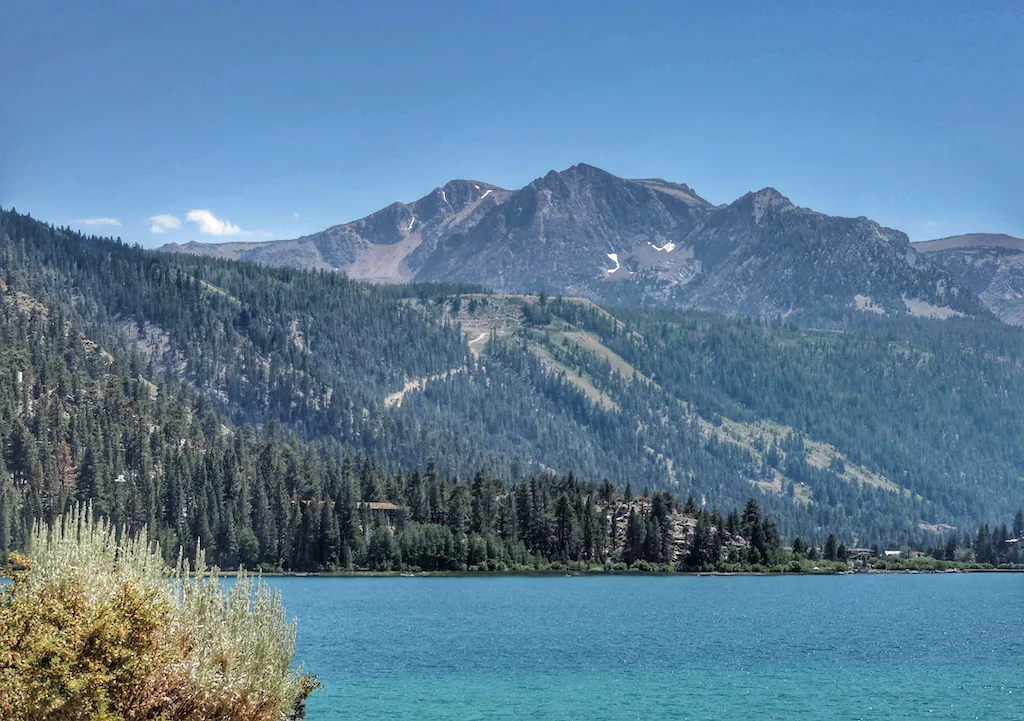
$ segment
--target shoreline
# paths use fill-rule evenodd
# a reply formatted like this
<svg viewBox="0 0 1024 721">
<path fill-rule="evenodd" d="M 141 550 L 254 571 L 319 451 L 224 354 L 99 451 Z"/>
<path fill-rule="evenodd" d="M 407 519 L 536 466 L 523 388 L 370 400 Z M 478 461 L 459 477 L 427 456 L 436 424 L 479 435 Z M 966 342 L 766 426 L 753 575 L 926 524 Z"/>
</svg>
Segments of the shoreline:
<svg viewBox="0 0 1024 721">
<path fill-rule="evenodd" d="M 430 571 L 426 572 L 394 571 L 295 572 L 252 572 L 246 571 L 247 575 L 265 578 L 446 578 L 503 577 L 594 577 L 607 576 L 630 577 L 789 577 L 875 575 L 950 575 L 959 574 L 1024 573 L 1024 569 L 991 569 L 914 570 L 910 569 L 833 571 L 827 570 L 804 572 L 780 571 L 776 572 L 762 571 L 709 571 L 705 572 L 685 571 L 664 572 L 658 571 L 542 571 Z M 239 570 L 217 572 L 221 577 L 238 577 Z"/>
</svg>

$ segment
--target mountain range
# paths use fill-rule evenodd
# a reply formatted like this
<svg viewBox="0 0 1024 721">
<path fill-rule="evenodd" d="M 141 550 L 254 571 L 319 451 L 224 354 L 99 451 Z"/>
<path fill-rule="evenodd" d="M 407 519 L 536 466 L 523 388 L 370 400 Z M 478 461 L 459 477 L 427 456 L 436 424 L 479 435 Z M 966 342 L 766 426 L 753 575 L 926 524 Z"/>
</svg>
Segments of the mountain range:
<svg viewBox="0 0 1024 721">
<path fill-rule="evenodd" d="M 371 284 L 328 273 L 154 251 L 50 226 L 14 212 L 0 211 L 0 300 L 8 327 L 0 335 L 0 447 L 17 496 L 23 472 L 91 499 L 98 467 L 141 485 L 110 488 L 153 496 L 145 481 L 190 475 L 188 494 L 216 499 L 223 492 L 203 450 L 209 442 L 256 437 L 298 446 L 284 454 L 311 467 L 356 451 L 407 471 L 432 462 L 438 472 L 467 479 L 483 468 L 510 481 L 552 471 L 640 490 L 668 488 L 708 506 L 739 506 L 754 492 L 785 533 L 819 539 L 824 529 L 852 542 L 929 540 L 954 528 L 958 534 L 1023 506 L 1024 367 L 1008 360 L 1024 356 L 1024 332 L 989 317 L 931 319 L 850 309 L 826 327 L 663 307 L 598 306 L 584 298 L 493 293 L 476 286 L 445 284 Z M 303 487 L 284 466 L 269 458 L 262 473 L 287 480 L 272 495 L 283 509 Z M 140 425 L 122 406 L 125 395 L 142 404 L 153 402 L 157 420 Z M 100 413 L 108 429 L 84 419 L 67 425 L 62 407 Z M 34 473 L 32 458 L 49 458 L 61 438 L 69 454 Z M 140 436 L 145 452 L 123 441 L 128 421 Z M 175 459 L 163 457 L 170 447 L 189 450 L 178 473 Z M 81 376 L 80 381 L 62 380 L 66 365 Z M 164 501 L 154 510 L 178 520 Z M 980 302 L 965 286 L 960 298 Z M 161 458 L 149 471 L 147 457 Z"/>
<path fill-rule="evenodd" d="M 1024 239 L 1001 234 L 969 234 L 956 236 L 915 244 L 915 249 L 931 262 L 944 268 L 963 280 L 1000 319 L 1009 324 L 1024 325 Z"/>
<path fill-rule="evenodd" d="M 947 318 L 952 316 L 991 317 L 991 310 L 954 263 L 931 263 L 931 254 L 917 253 L 905 234 L 865 218 L 832 217 L 796 205 L 772 187 L 751 192 L 726 205 L 712 205 L 689 186 L 660 179 L 625 179 L 584 163 L 559 172 L 553 171 L 518 190 L 506 190 L 480 181 L 454 180 L 409 204 L 395 203 L 362 219 L 296 239 L 253 243 L 206 243 L 168 244 L 160 250 L 302 268 L 344 271 L 350 278 L 387 283 L 435 281 L 479 284 L 499 292 L 571 295 L 606 304 L 696 309 L 772 318 L 837 319 L 851 313 Z"/>
</svg>

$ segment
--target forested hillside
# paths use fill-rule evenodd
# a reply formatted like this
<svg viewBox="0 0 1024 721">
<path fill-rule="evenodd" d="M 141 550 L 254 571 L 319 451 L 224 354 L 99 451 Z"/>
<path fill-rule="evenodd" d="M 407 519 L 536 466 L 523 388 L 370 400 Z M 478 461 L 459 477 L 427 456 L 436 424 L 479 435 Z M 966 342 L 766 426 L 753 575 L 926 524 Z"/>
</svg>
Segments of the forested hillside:
<svg viewBox="0 0 1024 721">
<path fill-rule="evenodd" d="M 589 476 L 626 470 L 583 426 L 590 420 L 590 409 L 576 390 L 544 377 L 522 378 L 532 370 L 515 362 L 477 365 L 458 329 L 425 315 L 402 300 L 407 295 L 453 293 L 449 286 L 374 288 L 331 273 L 313 273 L 150 252 L 111 241 L 52 229 L 22 215 L 5 215 L 3 258 L 12 287 L 74 315 L 85 333 L 109 350 L 133 350 L 152 361 L 157 371 L 186 382 L 237 423 L 263 425 L 275 419 L 307 440 L 328 438 L 371 455 L 413 465 L 432 455 L 444 471 L 467 475 L 483 465 L 507 475 L 513 466 L 574 469 Z M 442 406 L 423 407 L 413 402 L 391 409 L 384 401 L 411 379 L 429 378 L 449 370 L 459 371 L 459 394 Z M 639 470 L 649 484 L 655 473 Z"/>
<path fill-rule="evenodd" d="M 1024 333 L 994 322 L 874 320 L 850 313 L 847 330 L 820 330 L 664 310 L 616 310 L 614 316 L 573 303 L 554 302 L 551 313 L 588 332 L 669 397 L 688 404 L 699 416 L 724 429 L 721 438 L 752 444 L 768 468 L 765 478 L 781 493 L 799 500 L 809 491 L 811 500 L 855 519 L 854 526 L 887 516 L 917 516 L 926 524 L 946 524 L 1007 514 L 1024 495 L 1024 451 L 1018 440 L 1024 430 Z M 593 367 L 593 378 L 613 378 L 587 348 L 562 337 L 558 351 L 578 368 Z M 822 519 L 824 525 L 844 525 L 840 517 Z"/>
<path fill-rule="evenodd" d="M 831 532 L 850 543 L 923 541 L 1009 515 L 1023 504 L 1019 438 L 1024 412 L 1020 333 L 989 322 L 902 320 L 850 311 L 842 331 L 819 331 L 678 311 L 606 310 L 574 299 L 493 295 L 476 288 L 443 285 L 373 286 L 338 275 L 163 253 L 56 229 L 14 212 L 0 212 L 0 295 L 5 303 L 0 437 L 11 482 L 21 489 L 38 488 L 9 520 L 58 509 L 69 500 L 95 498 L 101 509 L 153 521 L 170 545 L 200 537 L 233 558 L 299 567 L 322 564 L 293 559 L 289 527 L 346 528 L 354 504 L 381 500 L 411 509 L 405 480 L 417 465 L 454 490 L 481 472 L 510 484 L 545 478 L 556 501 L 570 471 L 587 496 L 606 477 L 620 489 L 670 489 L 706 508 L 742 506 L 753 492 L 787 538 L 798 533 L 818 544 Z M 241 555 L 243 518 L 250 519 L 257 555 Z M 344 537 L 350 553 L 361 553 L 351 534 Z"/>
<path fill-rule="evenodd" d="M 72 315 L 85 334 L 113 354 L 135 353 L 153 364 L 153 372 L 188 385 L 235 423 L 263 426 L 274 420 L 306 441 L 329 440 L 345 448 L 412 467 L 434 457 L 440 472 L 468 477 L 481 468 L 511 480 L 545 469 L 575 473 L 582 478 L 701 493 L 728 506 L 742 504 L 752 488 L 741 471 L 747 459 L 733 448 L 707 449 L 699 427 L 678 408 L 674 428 L 651 425 L 638 443 L 636 419 L 593 402 L 584 391 L 516 344 L 490 343 L 476 359 L 456 324 L 444 314 L 441 300 L 471 289 L 440 285 L 374 287 L 339 275 L 150 252 L 118 242 L 55 229 L 15 213 L 6 213 L 2 257 L 11 288 Z M 693 486 L 679 486 L 668 468 L 671 464 L 691 470 Z M 423 387 L 392 406 L 387 400 L 417 380 Z M 481 303 L 480 314 L 487 317 L 487 303 Z"/>
<path fill-rule="evenodd" d="M 36 519 L 52 520 L 78 502 L 131 531 L 146 527 L 172 559 L 180 547 L 191 556 L 202 545 L 210 559 L 226 567 L 244 566 L 307 571 L 410 568 L 437 571 L 605 567 L 618 562 L 648 568 L 693 568 L 780 563 L 782 542 L 773 521 L 763 518 L 755 500 L 748 503 L 743 514 L 701 510 L 692 499 L 685 508 L 668 492 L 640 496 L 605 481 L 601 486 L 554 474 L 528 477 L 510 485 L 480 470 L 467 482 L 439 474 L 432 462 L 407 474 L 364 455 L 347 453 L 336 443 L 301 445 L 274 422 L 264 433 L 226 426 L 203 397 L 176 380 L 166 381 L 137 351 L 118 359 L 83 335 L 59 309 L 49 309 L 9 283 L 10 277 L 0 282 L 0 449 L 0 557 L 23 545 Z"/>
</svg>

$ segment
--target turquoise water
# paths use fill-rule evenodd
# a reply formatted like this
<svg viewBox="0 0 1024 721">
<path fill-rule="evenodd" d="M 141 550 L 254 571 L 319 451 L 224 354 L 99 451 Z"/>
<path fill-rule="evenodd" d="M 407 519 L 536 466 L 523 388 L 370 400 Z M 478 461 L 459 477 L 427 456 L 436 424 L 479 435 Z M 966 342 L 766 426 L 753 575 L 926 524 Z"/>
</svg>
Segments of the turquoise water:
<svg viewBox="0 0 1024 721">
<path fill-rule="evenodd" d="M 663 719 L 1024 719 L 1024 634 L 1021 627 L 1024 574 L 955 575 L 819 577 L 327 578 L 272 578 L 283 594 L 288 613 L 299 620 L 298 656 L 326 687 L 311 700 L 309 719 Z"/>
</svg>

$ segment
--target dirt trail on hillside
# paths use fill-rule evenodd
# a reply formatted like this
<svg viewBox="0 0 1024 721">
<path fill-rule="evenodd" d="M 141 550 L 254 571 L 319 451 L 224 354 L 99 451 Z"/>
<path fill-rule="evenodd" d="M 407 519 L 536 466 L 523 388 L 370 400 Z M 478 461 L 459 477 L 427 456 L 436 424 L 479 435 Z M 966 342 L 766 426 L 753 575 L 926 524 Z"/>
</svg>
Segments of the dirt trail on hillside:
<svg viewBox="0 0 1024 721">
<path fill-rule="evenodd" d="M 390 394 L 385 397 L 385 406 L 389 408 L 400 406 L 406 394 L 416 391 L 424 390 L 428 382 L 440 380 L 445 380 L 459 373 L 465 372 L 466 367 L 451 369 L 441 373 L 419 378 L 408 380 L 402 390 Z"/>
</svg>

